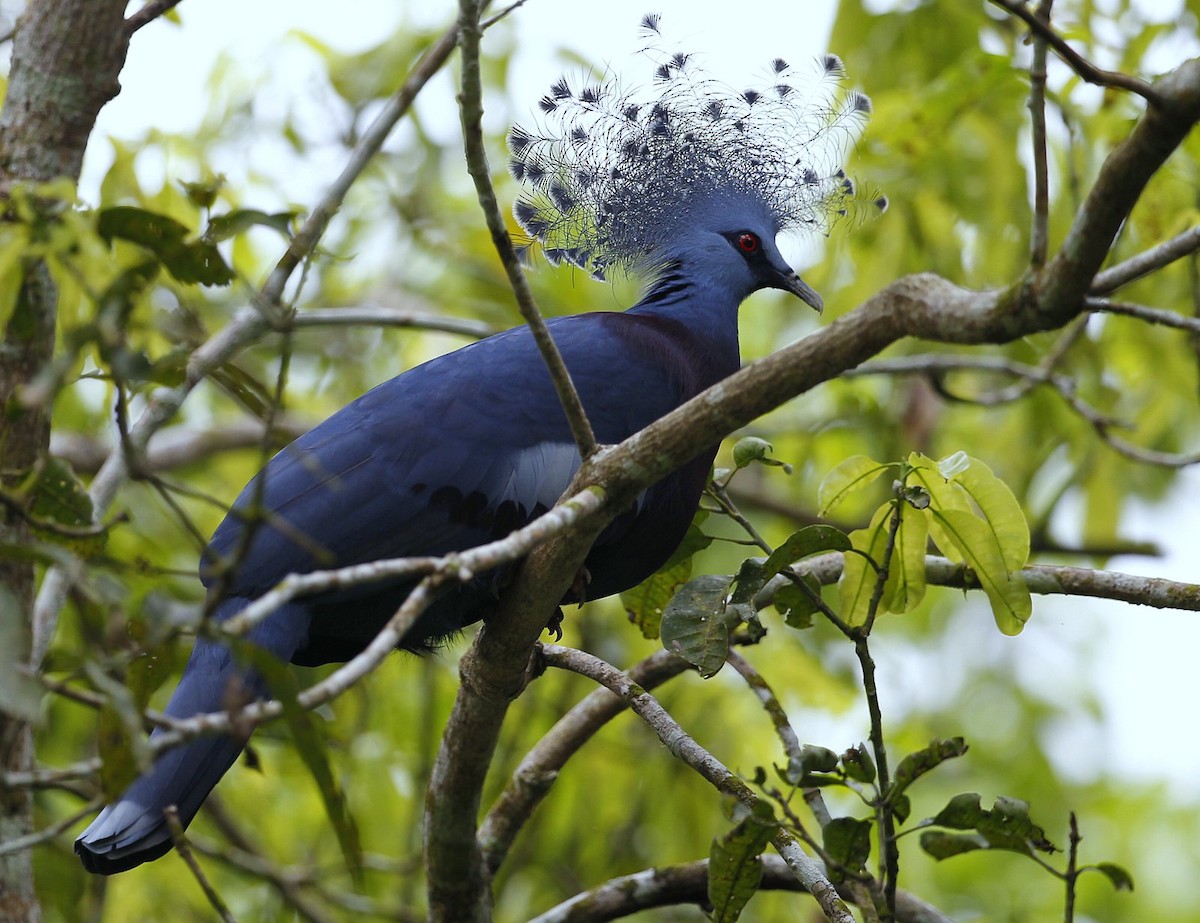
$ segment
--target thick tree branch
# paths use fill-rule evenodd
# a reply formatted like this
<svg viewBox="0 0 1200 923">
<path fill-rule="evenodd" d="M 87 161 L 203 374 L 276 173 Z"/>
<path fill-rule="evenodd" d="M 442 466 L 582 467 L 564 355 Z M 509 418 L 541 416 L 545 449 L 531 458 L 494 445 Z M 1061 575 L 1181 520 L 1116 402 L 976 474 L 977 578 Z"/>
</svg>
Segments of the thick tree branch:
<svg viewBox="0 0 1200 923">
<path fill-rule="evenodd" d="M 78 182 L 84 153 L 100 108 L 119 92 L 118 76 L 124 64 L 128 41 L 121 28 L 126 0 L 30 0 L 17 24 L 0 123 L 0 197 L 7 198 L 18 187 L 36 187 L 55 179 Z M 19 280 L 14 302 L 0 310 L 5 316 L 0 353 L 0 482 L 5 486 L 19 481 L 45 459 L 49 441 L 49 401 L 31 400 L 24 387 L 52 361 L 59 296 L 44 262 L 29 256 L 7 270 Z M 40 917 L 29 850 L 0 856 L 0 922 L 37 921 Z M 16 622 L 7 630 L 23 647 L 33 633 L 28 624 L 34 603 L 34 562 L 6 556 L 0 563 L 0 583 L 9 601 L 2 617 Z M 33 765 L 32 735 L 26 724 L 5 714 L 0 716 L 0 773 L 27 772 Z M 20 840 L 32 834 L 32 802 L 28 790 L 0 790 L 0 842 Z M 0 542 L 17 548 L 30 542 L 29 524 L 23 516 L 6 509 L 0 513 Z M 28 652 L 19 649 L 9 654 L 19 661 Z"/>
<path fill-rule="evenodd" d="M 1130 213 L 1149 180 L 1188 134 L 1200 116 L 1200 58 L 1185 62 L 1154 83 L 1157 105 L 1149 107 L 1130 133 L 1107 157 L 1095 182 L 1078 213 L 1058 254 L 1039 276 L 1037 282 L 1039 311 L 1052 326 L 1062 325 L 1078 309 L 1079 301 L 1090 289 L 1119 229 Z"/>
<path fill-rule="evenodd" d="M 613 879 L 575 896 L 529 921 L 529 923 L 601 923 L 622 918 L 651 908 L 689 904 L 703 905 L 707 902 L 708 884 L 708 859 L 682 865 L 658 867 Z M 897 894 L 897 923 L 951 923 L 950 918 L 937 909 L 906 892 Z M 760 890 L 805 891 L 781 856 L 762 855 L 763 874 Z"/>
</svg>

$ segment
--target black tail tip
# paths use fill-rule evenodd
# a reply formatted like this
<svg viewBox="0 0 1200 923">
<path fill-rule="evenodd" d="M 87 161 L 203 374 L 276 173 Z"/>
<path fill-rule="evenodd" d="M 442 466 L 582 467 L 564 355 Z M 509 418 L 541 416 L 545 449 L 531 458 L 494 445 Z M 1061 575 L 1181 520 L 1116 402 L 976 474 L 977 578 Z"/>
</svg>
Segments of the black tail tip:
<svg viewBox="0 0 1200 923">
<path fill-rule="evenodd" d="M 120 848 L 108 844 L 94 848 L 81 837 L 75 841 L 74 850 L 86 871 L 93 874 L 107 876 L 124 872 L 161 857 L 173 847 L 170 839 L 147 846 L 134 849 L 128 847 Z"/>
</svg>

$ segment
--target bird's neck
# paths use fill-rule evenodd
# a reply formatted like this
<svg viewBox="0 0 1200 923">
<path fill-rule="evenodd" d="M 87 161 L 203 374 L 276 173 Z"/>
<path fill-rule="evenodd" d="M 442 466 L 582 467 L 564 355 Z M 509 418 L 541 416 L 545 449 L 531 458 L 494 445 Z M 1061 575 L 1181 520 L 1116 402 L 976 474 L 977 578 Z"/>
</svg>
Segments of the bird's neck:
<svg viewBox="0 0 1200 923">
<path fill-rule="evenodd" d="M 716 354 L 735 363 L 739 362 L 738 329 L 738 309 L 743 296 L 725 286 L 705 278 L 702 274 L 690 271 L 680 263 L 671 263 L 663 268 L 640 301 L 628 313 L 666 317 L 681 323 L 698 339 Z"/>
</svg>

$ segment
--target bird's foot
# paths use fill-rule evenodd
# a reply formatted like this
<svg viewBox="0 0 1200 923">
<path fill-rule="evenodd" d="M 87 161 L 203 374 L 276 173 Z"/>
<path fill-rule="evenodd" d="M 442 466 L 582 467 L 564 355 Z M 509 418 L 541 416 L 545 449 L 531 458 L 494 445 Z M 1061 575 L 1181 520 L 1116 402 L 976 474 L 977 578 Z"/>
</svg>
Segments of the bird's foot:
<svg viewBox="0 0 1200 923">
<path fill-rule="evenodd" d="M 565 617 L 562 608 L 559 607 L 546 625 L 545 631 L 552 634 L 556 643 L 563 638 L 562 625 Z"/>
</svg>

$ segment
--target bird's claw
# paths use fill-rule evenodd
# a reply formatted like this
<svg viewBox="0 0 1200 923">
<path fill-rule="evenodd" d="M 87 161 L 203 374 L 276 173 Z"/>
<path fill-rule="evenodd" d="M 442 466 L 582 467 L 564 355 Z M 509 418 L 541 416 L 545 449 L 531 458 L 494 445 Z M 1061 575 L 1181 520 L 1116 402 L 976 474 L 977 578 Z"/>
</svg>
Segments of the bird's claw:
<svg viewBox="0 0 1200 923">
<path fill-rule="evenodd" d="M 552 634 L 556 643 L 562 640 L 563 635 L 562 626 L 565 616 L 561 607 L 556 610 L 555 615 L 550 619 L 544 630 Z"/>
</svg>

